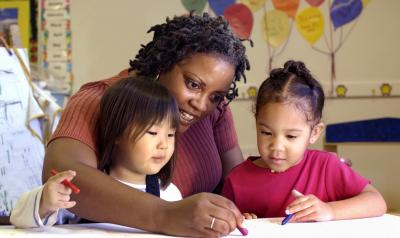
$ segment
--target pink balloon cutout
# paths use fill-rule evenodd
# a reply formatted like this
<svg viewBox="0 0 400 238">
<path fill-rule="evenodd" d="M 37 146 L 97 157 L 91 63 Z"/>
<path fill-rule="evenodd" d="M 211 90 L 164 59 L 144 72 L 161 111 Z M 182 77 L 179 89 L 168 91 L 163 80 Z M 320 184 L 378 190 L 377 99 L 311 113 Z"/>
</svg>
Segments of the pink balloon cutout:
<svg viewBox="0 0 400 238">
<path fill-rule="evenodd" d="M 242 39 L 249 39 L 250 37 L 253 25 L 253 15 L 251 11 L 246 5 L 242 4 L 234 4 L 225 9 L 224 14 L 225 17 L 229 23 L 233 31 L 236 35 L 237 36 Z"/>
</svg>

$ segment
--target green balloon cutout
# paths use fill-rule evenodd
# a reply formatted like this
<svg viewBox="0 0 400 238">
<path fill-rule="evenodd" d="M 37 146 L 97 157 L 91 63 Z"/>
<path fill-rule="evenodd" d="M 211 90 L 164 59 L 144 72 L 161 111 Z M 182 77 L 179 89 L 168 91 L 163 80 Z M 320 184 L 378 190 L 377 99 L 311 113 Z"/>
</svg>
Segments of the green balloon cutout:
<svg viewBox="0 0 400 238">
<path fill-rule="evenodd" d="M 197 14 L 201 14 L 203 11 L 207 2 L 207 0 L 181 0 L 181 1 L 184 6 L 186 10 L 190 11 L 195 10 L 196 15 Z"/>
</svg>

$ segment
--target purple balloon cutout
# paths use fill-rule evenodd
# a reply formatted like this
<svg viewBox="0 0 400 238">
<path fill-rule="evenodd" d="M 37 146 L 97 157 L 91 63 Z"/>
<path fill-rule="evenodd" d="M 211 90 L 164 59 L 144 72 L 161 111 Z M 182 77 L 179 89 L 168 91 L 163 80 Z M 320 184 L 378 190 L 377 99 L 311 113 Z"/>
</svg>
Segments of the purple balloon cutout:
<svg viewBox="0 0 400 238">
<path fill-rule="evenodd" d="M 361 14 L 362 10 L 362 1 L 360 0 L 334 0 L 333 4 L 332 5 L 330 15 L 335 29 L 340 27 L 350 22 L 356 18 Z"/>
<path fill-rule="evenodd" d="M 223 15 L 224 14 L 224 10 L 231 5 L 235 3 L 235 0 L 209 0 L 209 4 L 212 10 L 214 11 L 217 16 Z"/>
</svg>

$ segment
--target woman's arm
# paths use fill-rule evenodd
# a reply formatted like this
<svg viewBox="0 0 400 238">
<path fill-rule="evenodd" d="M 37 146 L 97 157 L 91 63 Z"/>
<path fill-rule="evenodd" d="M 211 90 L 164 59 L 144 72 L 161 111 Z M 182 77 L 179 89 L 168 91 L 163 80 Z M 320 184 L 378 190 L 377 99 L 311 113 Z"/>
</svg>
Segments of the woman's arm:
<svg viewBox="0 0 400 238">
<path fill-rule="evenodd" d="M 221 155 L 222 167 L 223 171 L 222 172 L 222 179 L 224 179 L 228 174 L 231 170 L 233 168 L 244 161 L 244 159 L 240 148 L 238 147 L 240 146 L 235 146 L 235 147 L 228 151 L 227 151 Z"/>
<path fill-rule="evenodd" d="M 50 175 L 50 170 L 53 168 L 59 171 L 70 170 L 76 171 L 74 182 L 81 190 L 80 195 L 72 195 L 72 199 L 78 203 L 70 210 L 81 217 L 95 221 L 113 223 L 142 229 L 150 231 L 183 236 L 205 236 L 216 237 L 229 234 L 237 225 L 242 223 L 243 218 L 238 209 L 229 200 L 217 195 L 204 193 L 192 196 L 177 202 L 167 202 L 156 197 L 131 188 L 115 180 L 96 169 L 96 155 L 88 146 L 76 140 L 65 138 L 58 138 L 50 143 L 46 151 L 43 172 L 43 181 L 47 180 Z M 213 217 L 216 217 L 212 231 L 209 227 Z"/>
</svg>

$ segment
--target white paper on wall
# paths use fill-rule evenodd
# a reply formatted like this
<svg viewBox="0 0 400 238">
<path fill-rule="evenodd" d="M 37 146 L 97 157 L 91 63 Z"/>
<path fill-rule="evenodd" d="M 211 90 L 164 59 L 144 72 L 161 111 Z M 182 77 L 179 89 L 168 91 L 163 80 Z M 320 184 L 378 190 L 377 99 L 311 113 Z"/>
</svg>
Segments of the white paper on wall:
<svg viewBox="0 0 400 238">
<path fill-rule="evenodd" d="M 5 49 L 0 47 L 0 215 L 9 215 L 16 202 L 23 193 L 33 188 L 41 185 L 41 178 L 44 153 L 44 144 L 49 136 L 45 132 L 44 122 L 47 122 L 48 114 L 54 115 L 49 125 L 53 129 L 55 120 L 60 116 L 53 112 L 60 112 L 59 106 L 51 102 L 44 102 L 44 99 L 39 95 L 40 91 L 35 90 L 35 96 L 29 83 L 15 54 L 10 55 Z M 26 50 L 18 49 L 18 51 L 26 65 L 28 65 Z M 43 104 L 51 105 L 51 107 L 43 108 Z"/>
</svg>

